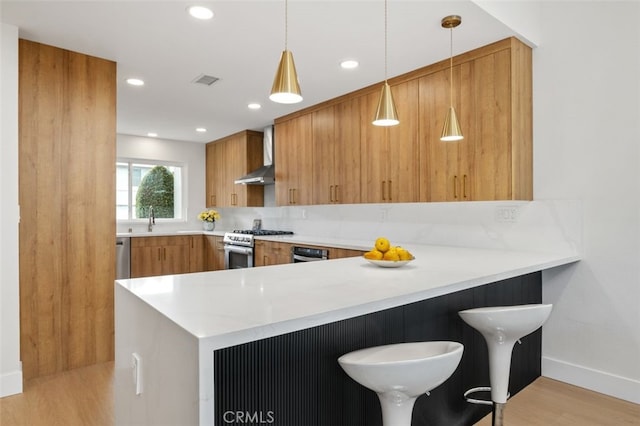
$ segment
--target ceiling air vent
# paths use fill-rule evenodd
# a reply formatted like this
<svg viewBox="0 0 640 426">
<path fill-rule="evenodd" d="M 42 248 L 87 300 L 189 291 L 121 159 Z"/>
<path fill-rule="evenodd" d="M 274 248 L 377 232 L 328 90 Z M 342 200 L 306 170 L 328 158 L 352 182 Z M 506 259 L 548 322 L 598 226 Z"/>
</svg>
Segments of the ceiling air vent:
<svg viewBox="0 0 640 426">
<path fill-rule="evenodd" d="M 191 82 L 198 84 L 202 84 L 205 85 L 210 86 L 220 79 L 218 78 L 213 76 L 202 74 L 198 76 Z"/>
</svg>

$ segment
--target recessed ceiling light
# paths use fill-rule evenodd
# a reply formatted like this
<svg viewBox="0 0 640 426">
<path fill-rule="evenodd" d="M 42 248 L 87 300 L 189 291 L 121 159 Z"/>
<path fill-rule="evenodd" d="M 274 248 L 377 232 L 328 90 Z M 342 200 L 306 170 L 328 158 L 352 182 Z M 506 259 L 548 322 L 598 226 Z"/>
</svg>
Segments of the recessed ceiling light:
<svg viewBox="0 0 640 426">
<path fill-rule="evenodd" d="M 196 131 L 202 133 L 207 132 L 207 129 L 202 127 L 198 127 L 200 128 L 196 128 Z"/>
<path fill-rule="evenodd" d="M 192 6 L 187 9 L 190 15 L 196 19 L 205 20 L 211 19 L 214 15 L 214 13 L 209 9 L 205 7 L 201 6 Z"/>
<path fill-rule="evenodd" d="M 256 110 L 261 108 L 261 105 L 258 103 L 249 103 L 248 106 L 249 109 Z"/>
<path fill-rule="evenodd" d="M 354 60 L 346 60 L 342 62 L 341 61 L 340 66 L 344 69 L 352 69 L 357 68 L 359 64 L 358 61 Z"/>
<path fill-rule="evenodd" d="M 129 78 L 125 81 L 130 85 L 137 86 L 142 86 L 145 84 L 143 80 L 136 78 Z"/>
<path fill-rule="evenodd" d="M 154 132 L 151 132 L 147 133 L 147 136 L 150 137 L 157 137 L 158 135 L 158 134 Z"/>
</svg>

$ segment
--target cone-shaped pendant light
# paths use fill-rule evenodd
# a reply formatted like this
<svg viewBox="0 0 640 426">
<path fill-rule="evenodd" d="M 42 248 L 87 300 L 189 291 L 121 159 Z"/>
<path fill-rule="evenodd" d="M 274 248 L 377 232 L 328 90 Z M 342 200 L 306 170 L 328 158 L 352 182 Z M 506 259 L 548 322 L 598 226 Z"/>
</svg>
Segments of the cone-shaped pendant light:
<svg viewBox="0 0 640 426">
<path fill-rule="evenodd" d="M 294 62 L 293 55 L 287 48 L 288 28 L 288 1 L 285 0 L 285 49 L 282 53 L 269 98 L 273 101 L 277 103 L 289 104 L 301 102 L 303 98 L 302 97 Z"/>
<path fill-rule="evenodd" d="M 464 137 L 453 106 L 453 28 L 454 28 L 461 24 L 461 17 L 456 15 L 451 15 L 442 19 L 441 24 L 443 28 L 447 28 L 451 30 L 450 41 L 450 106 L 445 118 L 442 134 L 440 140 L 448 142 L 462 140 Z"/>
<path fill-rule="evenodd" d="M 391 126 L 399 124 L 397 112 L 390 87 L 387 81 L 387 1 L 385 0 L 385 10 L 384 51 L 385 80 L 380 95 L 375 117 L 372 124 L 378 126 Z"/>
</svg>

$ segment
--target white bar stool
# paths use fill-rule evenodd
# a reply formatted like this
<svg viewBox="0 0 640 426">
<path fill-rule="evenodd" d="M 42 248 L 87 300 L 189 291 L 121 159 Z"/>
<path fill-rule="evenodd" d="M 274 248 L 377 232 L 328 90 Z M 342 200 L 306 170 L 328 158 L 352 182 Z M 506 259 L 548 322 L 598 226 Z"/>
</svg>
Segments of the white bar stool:
<svg viewBox="0 0 640 426">
<path fill-rule="evenodd" d="M 447 380 L 457 368 L 463 354 L 463 345 L 457 342 L 434 341 L 430 342 L 402 343 L 366 348 L 345 354 L 338 359 L 339 364 L 352 379 L 377 393 L 381 406 L 384 426 L 410 426 L 414 404 L 418 396 L 427 393 Z"/>
<path fill-rule="evenodd" d="M 467 397 L 474 392 L 491 390 L 491 401 L 485 403 L 493 405 L 492 426 L 503 426 L 503 411 L 509 395 L 508 390 L 512 350 L 516 341 L 540 328 L 548 318 L 552 308 L 552 304 L 532 304 L 528 305 L 487 307 L 464 310 L 459 312 L 460 317 L 469 325 L 481 333 L 485 339 L 488 346 L 490 378 L 490 388 L 473 388 L 464 393 L 468 402 L 484 403 Z"/>
</svg>

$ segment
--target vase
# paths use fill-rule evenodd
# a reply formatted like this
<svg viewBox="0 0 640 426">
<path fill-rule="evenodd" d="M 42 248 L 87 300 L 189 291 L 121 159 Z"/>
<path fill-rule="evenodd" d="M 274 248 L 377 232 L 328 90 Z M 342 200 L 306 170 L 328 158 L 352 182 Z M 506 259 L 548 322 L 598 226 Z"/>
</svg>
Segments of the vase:
<svg viewBox="0 0 640 426">
<path fill-rule="evenodd" d="M 203 223 L 203 229 L 206 231 L 213 231 L 215 228 L 215 222 L 211 222 L 205 221 Z"/>
</svg>

